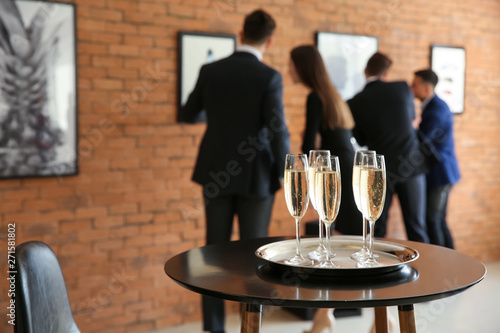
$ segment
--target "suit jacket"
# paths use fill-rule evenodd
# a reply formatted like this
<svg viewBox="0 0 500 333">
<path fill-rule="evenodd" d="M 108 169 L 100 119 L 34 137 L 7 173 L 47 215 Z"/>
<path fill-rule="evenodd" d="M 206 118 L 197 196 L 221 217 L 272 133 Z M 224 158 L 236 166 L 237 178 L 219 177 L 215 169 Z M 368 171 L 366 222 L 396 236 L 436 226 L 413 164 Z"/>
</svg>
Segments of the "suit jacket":
<svg viewBox="0 0 500 333">
<path fill-rule="evenodd" d="M 179 120 L 192 122 L 203 109 L 207 112 L 207 127 L 200 148 L 192 179 L 196 182 L 204 186 L 205 195 L 214 197 L 219 194 L 233 194 L 263 197 L 271 195 L 280 188 L 279 177 L 283 176 L 286 155 L 289 151 L 289 135 L 285 121 L 282 101 L 283 87 L 281 74 L 258 60 L 254 55 L 244 52 L 236 52 L 227 58 L 205 65 L 201 68 L 196 86 L 190 95 Z"/>
<path fill-rule="evenodd" d="M 419 147 L 416 131 L 412 128 L 412 121 L 415 117 L 413 95 L 407 83 L 402 81 L 394 82 L 385 82 L 377 80 L 368 83 L 363 90 L 348 101 L 355 123 L 353 134 L 360 145 L 365 145 L 385 156 L 385 160 L 388 180 L 390 176 L 392 181 L 404 181 L 407 177 L 417 174 L 419 169 L 414 160 L 409 158 Z"/>
<path fill-rule="evenodd" d="M 433 188 L 448 184 L 454 184 L 460 179 L 460 175 L 458 167 L 458 163 L 455 155 L 453 129 L 453 116 L 447 104 L 435 94 L 434 96 L 425 107 L 422 112 L 422 119 L 419 128 L 421 135 L 427 139 L 438 153 L 440 158 L 438 162 L 433 165 L 427 175 L 427 188 Z"/>
</svg>

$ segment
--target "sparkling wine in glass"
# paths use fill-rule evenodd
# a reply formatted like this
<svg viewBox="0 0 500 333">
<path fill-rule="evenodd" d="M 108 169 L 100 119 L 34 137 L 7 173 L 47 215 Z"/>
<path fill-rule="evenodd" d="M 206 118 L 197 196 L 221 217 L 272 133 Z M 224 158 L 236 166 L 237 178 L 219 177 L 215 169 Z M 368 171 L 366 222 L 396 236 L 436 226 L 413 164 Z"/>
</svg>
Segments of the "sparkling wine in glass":
<svg viewBox="0 0 500 333">
<path fill-rule="evenodd" d="M 360 202 L 360 194 L 359 188 L 362 159 L 365 154 L 375 156 L 376 152 L 372 150 L 357 150 L 354 157 L 353 168 L 352 183 L 354 200 L 358 210 L 362 213 L 362 208 Z M 350 258 L 360 261 L 365 261 L 369 256 L 368 246 L 367 227 L 368 222 L 363 216 L 363 232 L 362 237 L 363 241 L 363 245 L 361 250 L 352 254 Z"/>
<path fill-rule="evenodd" d="M 309 153 L 309 168 L 308 166 L 309 194 L 311 203 L 314 209 L 317 210 L 316 206 L 315 197 L 315 184 L 316 164 L 318 156 L 323 156 L 330 157 L 330 150 L 310 150 Z M 319 244 L 316 250 L 313 251 L 308 254 L 308 257 L 315 260 L 320 261 L 324 259 L 326 255 L 326 249 L 324 245 L 323 228 L 324 228 L 320 217 L 318 222 L 319 230 Z"/>
<path fill-rule="evenodd" d="M 380 265 L 374 256 L 373 251 L 374 225 L 382 213 L 385 204 L 386 186 L 386 173 L 384 156 L 378 154 L 374 156 L 370 155 L 363 155 L 362 166 L 360 174 L 360 203 L 362 207 L 363 216 L 370 222 L 369 251 L 369 257 L 362 262 L 357 263 L 361 267 L 371 267 Z"/>
<path fill-rule="evenodd" d="M 339 211 L 341 200 L 341 176 L 338 156 L 332 156 L 328 157 L 324 156 L 319 156 L 317 160 L 315 183 L 315 190 L 317 209 L 319 215 L 326 228 L 326 245 L 327 249 L 326 253 L 326 257 L 324 261 L 320 263 L 319 267 L 324 268 L 334 268 L 339 266 L 333 263 L 332 259 L 335 255 L 331 253 L 330 240 L 330 227 L 337 217 Z"/>
<path fill-rule="evenodd" d="M 300 222 L 306 211 L 309 203 L 308 184 L 307 173 L 308 167 L 307 156 L 304 154 L 287 154 L 285 163 L 284 182 L 284 192 L 287 206 L 290 213 L 295 220 L 296 224 L 296 253 L 294 257 L 285 261 L 286 264 L 305 266 L 315 264 L 312 260 L 304 258 L 301 253 L 300 242 Z"/>
</svg>

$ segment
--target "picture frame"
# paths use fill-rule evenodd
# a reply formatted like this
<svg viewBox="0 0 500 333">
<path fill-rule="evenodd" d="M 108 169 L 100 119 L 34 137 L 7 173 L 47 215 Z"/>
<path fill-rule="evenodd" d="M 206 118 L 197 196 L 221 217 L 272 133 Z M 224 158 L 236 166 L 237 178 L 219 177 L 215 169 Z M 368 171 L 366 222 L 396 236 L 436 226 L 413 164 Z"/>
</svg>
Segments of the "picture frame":
<svg viewBox="0 0 500 333">
<path fill-rule="evenodd" d="M 179 31 L 178 39 L 178 120 L 181 119 L 180 114 L 184 105 L 187 101 L 189 95 L 193 90 L 197 81 L 200 69 L 203 65 L 229 56 L 236 50 L 236 35 L 232 34 L 199 32 L 195 31 Z M 203 111 L 195 122 L 202 122 L 206 121 L 206 115 Z"/>
<path fill-rule="evenodd" d="M 373 36 L 337 33 L 321 31 L 315 32 L 315 41 L 319 52 L 322 56 L 327 71 L 333 84 L 343 99 L 347 101 L 363 89 L 366 82 L 364 71 L 368 60 L 372 55 L 378 51 L 378 38 Z"/>
<path fill-rule="evenodd" d="M 76 54 L 76 8 L 75 4 L 27 0 L 0 0 L 0 74 L 0 139 L 0 178 L 49 177 L 78 175 L 77 59 Z"/>
<path fill-rule="evenodd" d="M 464 111 L 465 101 L 465 81 L 466 59 L 466 52 L 464 47 L 435 44 L 430 45 L 430 64 L 431 68 L 437 75 L 439 80 L 435 88 L 435 93 L 448 104 L 452 113 L 461 115 Z"/>
</svg>

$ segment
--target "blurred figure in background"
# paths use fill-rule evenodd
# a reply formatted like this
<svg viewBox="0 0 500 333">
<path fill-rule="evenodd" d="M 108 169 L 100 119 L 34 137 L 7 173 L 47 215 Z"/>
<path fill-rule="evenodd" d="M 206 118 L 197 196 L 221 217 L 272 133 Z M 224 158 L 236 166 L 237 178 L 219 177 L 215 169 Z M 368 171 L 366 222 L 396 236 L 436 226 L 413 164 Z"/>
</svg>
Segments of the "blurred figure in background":
<svg viewBox="0 0 500 333">
<path fill-rule="evenodd" d="M 425 218 L 425 176 L 422 172 L 422 158 L 416 132 L 412 126 L 412 121 L 415 117 L 413 95 L 407 83 L 403 81 L 393 82 L 385 82 L 392 60 L 382 53 L 377 52 L 369 60 L 365 69 L 367 82 L 363 90 L 348 101 L 356 125 L 353 131 L 354 136 L 360 145 L 365 145 L 376 152 L 385 156 L 387 176 L 387 184 L 385 204 L 382 215 L 376 223 L 374 232 L 376 237 L 385 237 L 388 215 L 394 193 L 398 195 L 408 239 L 425 243 L 429 243 L 429 238 L 427 234 Z"/>
<path fill-rule="evenodd" d="M 303 153 L 308 154 L 310 150 L 320 149 L 329 150 L 332 155 L 338 156 L 341 170 L 341 203 L 339 213 L 335 223 L 335 230 L 345 234 L 362 235 L 361 215 L 355 204 L 352 189 L 352 172 L 354 156 L 354 151 L 351 141 L 354 122 L 348 106 L 342 99 L 330 80 L 320 54 L 315 46 L 309 45 L 295 47 L 292 51 L 289 66 L 289 71 L 294 83 L 301 83 L 310 89 L 306 105 L 306 127 L 304 133 L 302 148 Z M 326 330 L 332 331 L 335 323 L 333 309 L 317 309 L 314 317 L 312 329 L 305 333 L 320 333 Z M 320 141 L 319 145 L 317 139 L 319 135 Z"/>
<path fill-rule="evenodd" d="M 453 116 L 447 104 L 435 94 L 434 89 L 438 82 L 438 77 L 431 69 L 415 71 L 412 86 L 412 90 L 415 97 L 421 101 L 422 114 L 419 129 L 422 138 L 431 144 L 437 154 L 438 160 L 431 167 L 426 176 L 426 190 L 427 196 L 426 203 L 426 220 L 430 243 L 454 249 L 454 245 L 452 236 L 446 221 L 448 197 L 452 187 L 460 178 L 457 159 L 455 155 L 453 129 Z"/>
<path fill-rule="evenodd" d="M 202 110 L 206 110 L 207 120 L 207 128 L 202 141 L 192 179 L 203 186 L 203 193 L 206 217 L 206 245 L 230 241 L 234 215 L 238 216 L 240 239 L 258 238 L 267 236 L 275 192 L 280 188 L 284 172 L 285 158 L 289 150 L 289 135 L 285 121 L 282 101 L 283 87 L 281 74 L 275 70 L 261 62 L 263 54 L 271 44 L 271 38 L 276 26 L 274 19 L 263 10 L 257 10 L 246 16 L 240 38 L 241 43 L 236 52 L 227 58 L 207 64 L 201 68 L 196 86 L 190 95 L 182 113 L 179 117 L 180 121 L 193 122 Z M 224 332 L 225 326 L 224 300 L 203 295 L 203 330 L 213 332 Z"/>
<path fill-rule="evenodd" d="M 341 204 L 338 216 L 335 222 L 335 230 L 345 234 L 362 235 L 362 223 L 356 223 L 363 219 L 355 204 L 352 188 L 352 174 L 354 155 L 354 150 L 351 141 L 354 124 L 352 115 L 346 102 L 342 99 L 330 80 L 320 54 L 315 46 L 309 45 L 295 47 L 291 52 L 291 57 L 289 65 L 289 71 L 294 83 L 301 83 L 311 90 L 307 98 L 306 109 L 306 124 L 302 147 L 303 154 L 308 154 L 310 150 L 319 149 L 329 150 L 332 155 L 338 156 L 341 170 L 342 195 Z M 320 135 L 320 144 L 316 147 L 316 137 Z"/>
</svg>

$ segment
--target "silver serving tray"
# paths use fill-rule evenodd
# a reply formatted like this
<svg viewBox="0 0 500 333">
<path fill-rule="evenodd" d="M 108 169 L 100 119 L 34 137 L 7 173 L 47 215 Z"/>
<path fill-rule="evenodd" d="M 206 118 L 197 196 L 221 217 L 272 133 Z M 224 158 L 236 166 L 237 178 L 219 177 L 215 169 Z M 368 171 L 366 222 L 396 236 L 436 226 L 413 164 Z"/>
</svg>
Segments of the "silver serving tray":
<svg viewBox="0 0 500 333">
<path fill-rule="evenodd" d="M 357 267 L 357 261 L 350 258 L 351 254 L 358 251 L 362 248 L 363 242 L 361 236 L 332 236 L 330 241 L 331 251 L 337 255 L 332 259 L 334 263 L 341 267 L 335 268 L 323 268 L 312 266 L 300 266 L 286 264 L 285 260 L 291 258 L 295 255 L 296 247 L 296 239 L 275 242 L 262 246 L 255 251 L 256 256 L 267 261 L 271 264 L 286 268 L 289 267 L 299 268 L 310 273 L 322 275 L 339 275 L 376 274 L 390 272 L 400 269 L 406 265 L 418 259 L 419 255 L 418 251 L 412 248 L 399 244 L 375 239 L 373 245 L 374 251 L 379 257 L 378 261 L 381 266 L 371 267 Z M 301 252 L 304 257 L 310 252 L 315 250 L 318 246 L 319 242 L 319 238 L 303 238 L 301 241 Z"/>
</svg>

